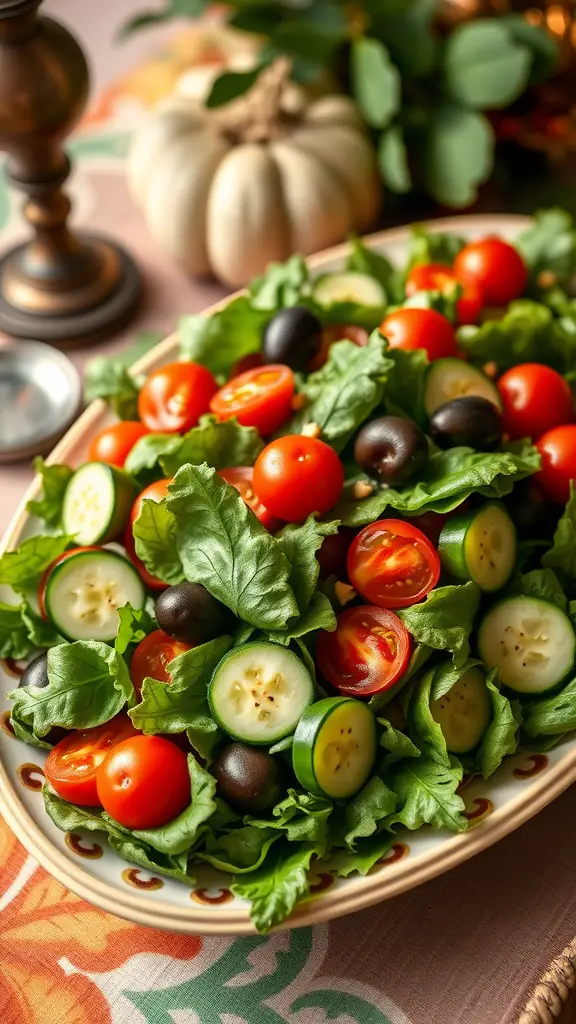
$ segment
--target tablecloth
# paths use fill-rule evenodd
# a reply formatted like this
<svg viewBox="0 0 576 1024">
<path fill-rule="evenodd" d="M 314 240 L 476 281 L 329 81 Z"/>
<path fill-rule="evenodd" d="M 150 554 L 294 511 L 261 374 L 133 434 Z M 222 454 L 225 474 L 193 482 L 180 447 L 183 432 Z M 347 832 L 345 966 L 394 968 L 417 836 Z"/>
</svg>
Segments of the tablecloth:
<svg viewBox="0 0 576 1024">
<path fill-rule="evenodd" d="M 95 909 L 61 887 L 39 867 L 0 820 L 0 1023 L 7 1024 L 270 1024 L 283 1021 L 304 1024 L 513 1024 L 539 974 L 576 931 L 575 865 L 576 833 L 575 796 L 573 788 L 527 825 L 480 856 L 419 889 L 357 915 L 312 928 L 251 938 L 183 937 L 136 926 Z M 170 331 L 181 313 L 200 309 L 223 294 L 218 284 L 190 281 L 153 245 L 139 214 L 129 200 L 123 174 L 123 159 L 128 133 L 141 111 L 142 89 L 151 80 L 140 70 L 128 71 L 161 37 L 144 37 L 123 52 L 113 42 L 119 20 L 140 4 L 107 0 L 89 6 L 70 0 L 53 0 L 44 7 L 73 26 L 96 61 L 99 96 L 72 147 L 77 163 L 72 185 L 76 222 L 109 231 L 127 244 L 143 269 L 148 295 L 138 323 L 100 351 L 116 351 L 140 326 Z M 31 475 L 28 466 L 0 469 L 0 531 L 4 530 Z M 2 247 L 22 232 L 16 204 L 0 184 L 0 243 Z M 87 352 L 73 355 L 81 367 Z"/>
</svg>

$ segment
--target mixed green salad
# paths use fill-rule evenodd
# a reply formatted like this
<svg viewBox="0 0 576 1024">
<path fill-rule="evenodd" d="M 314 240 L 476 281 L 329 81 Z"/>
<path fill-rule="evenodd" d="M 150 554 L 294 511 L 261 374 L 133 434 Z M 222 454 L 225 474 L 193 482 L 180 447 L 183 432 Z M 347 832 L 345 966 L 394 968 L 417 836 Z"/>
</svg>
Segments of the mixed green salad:
<svg viewBox="0 0 576 1024">
<path fill-rule="evenodd" d="M 78 468 L 37 463 L 43 491 L 28 509 L 45 527 L 0 558 L 0 579 L 12 596 L 0 604 L 0 657 L 27 661 L 19 686 L 10 693 L 15 736 L 47 751 L 44 808 L 59 829 L 104 832 L 112 849 L 131 863 L 191 884 L 201 863 L 230 873 L 232 892 L 249 900 L 254 924 L 263 932 L 283 920 L 308 889 L 307 873 L 313 860 L 337 876 L 367 873 L 390 850 L 399 828 L 467 829 L 460 787 L 464 774 L 489 777 L 520 743 L 531 750 L 546 751 L 576 727 L 576 429 L 572 388 L 576 375 L 576 303 L 568 289 L 576 269 L 576 227 L 566 212 L 541 212 L 512 245 L 494 236 L 474 241 L 415 228 L 402 270 L 355 239 L 344 271 L 313 278 L 299 256 L 270 268 L 248 291 L 211 317 L 193 316 L 181 320 L 181 358 L 140 379 L 123 360 L 97 359 L 89 374 L 89 392 L 111 401 L 119 420 L 92 439 L 88 462 Z"/>
</svg>

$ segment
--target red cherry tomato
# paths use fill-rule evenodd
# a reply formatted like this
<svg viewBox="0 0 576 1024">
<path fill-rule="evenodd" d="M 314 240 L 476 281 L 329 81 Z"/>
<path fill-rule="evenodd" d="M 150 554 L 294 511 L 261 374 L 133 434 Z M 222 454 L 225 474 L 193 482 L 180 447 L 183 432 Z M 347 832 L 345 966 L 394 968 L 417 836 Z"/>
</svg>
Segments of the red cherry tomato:
<svg viewBox="0 0 576 1024">
<path fill-rule="evenodd" d="M 348 576 L 353 587 L 370 603 L 386 608 L 402 608 L 415 604 L 427 595 L 437 583 L 440 573 L 440 560 L 437 552 L 426 536 L 418 529 L 409 523 L 399 520 L 378 520 L 364 528 L 353 541 L 348 554 Z"/>
<path fill-rule="evenodd" d="M 411 296 L 420 291 L 439 291 L 448 294 L 459 282 L 457 276 L 449 265 L 438 263 L 418 264 L 411 268 L 406 283 L 406 295 Z M 475 282 L 461 285 L 462 293 L 456 304 L 457 319 L 459 324 L 476 324 L 483 305 L 483 294 L 479 285 Z"/>
<path fill-rule="evenodd" d="M 97 806 L 99 802 L 96 778 L 98 768 L 115 745 L 131 737 L 135 737 L 139 735 L 128 716 L 121 714 L 103 725 L 93 728 L 71 732 L 58 742 L 48 755 L 44 769 L 47 780 L 59 796 L 72 803 L 84 806 Z"/>
<path fill-rule="evenodd" d="M 359 347 L 364 347 L 368 344 L 369 334 L 364 328 L 358 325 L 350 324 L 334 324 L 324 327 L 322 334 L 320 349 L 308 365 L 308 372 L 314 371 L 322 367 L 327 360 L 330 348 L 336 342 L 342 340 L 347 340 L 351 341 Z"/>
<path fill-rule="evenodd" d="M 100 461 L 123 468 L 128 455 L 138 440 L 150 431 L 139 421 L 121 421 L 103 429 L 94 437 L 89 450 L 88 461 Z"/>
<path fill-rule="evenodd" d="M 523 294 L 527 281 L 527 269 L 519 252 L 509 243 L 495 237 L 488 237 L 478 241 L 470 243 L 462 249 L 455 259 L 453 267 L 457 276 L 464 284 L 475 283 L 483 290 L 485 305 L 505 305 Z"/>
<path fill-rule="evenodd" d="M 322 515 L 335 505 L 342 491 L 344 479 L 343 467 L 335 450 L 321 440 L 301 435 L 288 435 L 268 444 L 257 458 L 254 468 L 253 477 L 256 493 L 273 515 L 287 522 L 302 522 L 313 512 Z"/>
<path fill-rule="evenodd" d="M 144 678 L 149 677 L 168 684 L 172 681 L 167 667 L 176 657 L 192 649 L 192 646 L 176 641 L 163 631 L 159 629 L 154 631 L 138 644 L 133 653 L 130 665 L 130 674 L 133 686 L 140 694 Z"/>
<path fill-rule="evenodd" d="M 155 482 L 144 489 L 136 499 L 134 503 L 124 537 L 124 544 L 129 558 L 147 587 L 156 591 L 167 590 L 168 584 L 149 573 L 144 564 L 136 554 L 134 538 L 132 528 L 134 522 L 141 512 L 144 500 L 148 499 L 160 502 L 168 495 L 168 485 L 172 482 L 170 478 Z"/>
<path fill-rule="evenodd" d="M 282 525 L 282 522 L 273 515 L 260 500 L 253 489 L 253 467 L 233 467 L 217 471 L 218 475 L 238 490 L 245 502 L 251 509 L 264 527 L 272 533 L 276 532 Z"/>
<path fill-rule="evenodd" d="M 191 803 L 190 780 L 186 755 L 177 745 L 164 737 L 140 735 L 117 745 L 99 767 L 97 774 L 98 797 L 105 811 L 115 820 L 128 829 L 145 829 L 158 827 L 173 819 Z"/>
<path fill-rule="evenodd" d="M 525 363 L 513 367 L 502 375 L 497 384 L 503 403 L 503 415 L 505 431 L 513 438 L 528 437 L 537 438 L 552 428 L 571 422 L 573 418 L 573 399 L 570 387 L 561 375 L 546 365 L 535 363 Z"/>
<path fill-rule="evenodd" d="M 356 534 L 352 528 L 341 526 L 335 534 L 326 536 L 317 552 L 317 558 L 320 568 L 320 577 L 324 579 L 335 574 L 340 580 L 346 578 L 347 571 L 346 567 L 348 550 Z"/>
<path fill-rule="evenodd" d="M 138 413 L 143 424 L 151 431 L 174 433 L 184 432 L 196 425 L 201 415 L 208 412 L 210 407 L 210 400 L 217 390 L 217 383 L 209 370 L 199 364 L 192 362 L 174 362 L 161 367 L 148 376 L 140 392 L 138 402 Z"/>
<path fill-rule="evenodd" d="M 447 319 L 435 310 L 404 307 L 393 312 L 386 317 L 380 326 L 380 331 L 388 340 L 391 348 L 399 348 L 407 350 L 424 349 L 430 361 L 446 357 L 454 357 L 458 355 L 454 328 Z"/>
<path fill-rule="evenodd" d="M 542 466 L 539 472 L 532 478 L 541 484 L 549 498 L 560 504 L 564 504 L 568 501 L 570 494 L 570 480 L 576 480 L 576 425 L 557 426 L 546 433 L 536 441 L 536 445 L 542 457 Z"/>
<path fill-rule="evenodd" d="M 340 692 L 360 697 L 367 696 L 389 689 L 405 672 L 410 658 L 411 648 L 410 635 L 401 620 L 391 611 L 370 604 L 349 609 L 338 615 L 336 632 L 319 632 L 316 649 L 316 662 L 324 678 Z"/>
<path fill-rule="evenodd" d="M 66 560 L 71 556 L 86 551 L 97 551 L 102 550 L 96 546 L 83 546 L 70 549 L 57 558 L 44 572 L 40 581 L 37 594 L 40 614 L 44 619 L 48 620 L 45 604 L 45 595 L 47 582 L 50 575 L 55 566 Z"/>
<path fill-rule="evenodd" d="M 254 427 L 264 436 L 274 433 L 291 415 L 294 390 L 294 377 L 290 368 L 281 364 L 273 364 L 246 371 L 228 382 L 214 395 L 210 403 L 210 409 L 221 421 L 235 416 L 242 425 Z"/>
</svg>

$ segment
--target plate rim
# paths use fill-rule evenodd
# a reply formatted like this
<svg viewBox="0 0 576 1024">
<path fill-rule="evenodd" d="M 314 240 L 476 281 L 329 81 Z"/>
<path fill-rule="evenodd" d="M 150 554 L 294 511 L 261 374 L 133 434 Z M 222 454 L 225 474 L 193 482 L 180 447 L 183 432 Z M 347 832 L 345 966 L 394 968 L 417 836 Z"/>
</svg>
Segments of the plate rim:
<svg viewBox="0 0 576 1024">
<path fill-rule="evenodd" d="M 535 779 L 527 790 L 519 786 L 519 794 L 493 813 L 476 828 L 455 836 L 433 850 L 425 850 L 395 864 L 393 872 L 349 878 L 341 888 L 327 891 L 297 906 L 292 914 L 278 929 L 309 926 L 364 909 L 414 888 L 462 863 L 515 830 L 549 804 L 576 780 L 576 748 Z M 193 904 L 178 906 L 154 900 L 151 904 L 142 893 L 123 892 L 114 884 L 98 879 L 83 867 L 75 864 L 45 835 L 27 811 L 9 777 L 2 759 L 0 747 L 0 812 L 21 843 L 42 867 L 72 892 L 103 910 L 141 925 L 188 934 L 223 935 L 248 935 L 257 933 L 246 909 L 211 908 L 196 910 Z M 506 227 L 518 230 L 531 222 L 528 216 L 505 214 L 481 214 L 443 218 L 418 223 L 430 231 L 462 231 L 485 224 L 493 230 Z M 68 452 L 92 429 L 107 410 L 103 400 L 95 400 L 77 419 L 48 457 L 48 464 L 67 459 Z M 10 548 L 18 540 L 27 517 L 26 503 L 38 494 L 42 482 L 36 478 L 28 487 L 0 543 L 0 553 Z M 172 353 L 178 336 L 174 331 L 134 364 L 137 373 L 146 373 Z M 404 242 L 409 236 L 410 224 L 365 236 L 362 241 L 370 247 Z M 345 255 L 350 243 L 344 242 L 307 258 L 308 266 L 315 268 Z M 210 316 L 242 293 L 242 288 L 204 310 L 203 315 Z"/>
</svg>

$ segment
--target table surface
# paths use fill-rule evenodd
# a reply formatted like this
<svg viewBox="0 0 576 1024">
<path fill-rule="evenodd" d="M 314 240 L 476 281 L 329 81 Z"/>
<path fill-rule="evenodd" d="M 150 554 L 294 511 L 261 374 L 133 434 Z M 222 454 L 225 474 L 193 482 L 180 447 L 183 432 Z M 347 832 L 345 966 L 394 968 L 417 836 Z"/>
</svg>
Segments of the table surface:
<svg viewBox="0 0 576 1024">
<path fill-rule="evenodd" d="M 5 1024 L 108 1024 L 219 1024 L 265 1024 L 285 1020 L 297 1024 L 514 1024 L 531 987 L 576 929 L 576 897 L 573 881 L 573 853 L 576 842 L 575 791 L 571 790 L 513 835 L 466 864 L 412 892 L 354 916 L 315 928 L 251 939 L 186 938 L 138 927 L 96 910 L 64 889 L 41 870 L 0 821 L 0 1020 Z M 216 283 L 191 281 L 155 247 L 128 196 L 123 174 L 122 154 L 126 133 L 139 115 L 138 94 L 142 82 L 129 71 L 158 50 L 162 40 L 174 37 L 174 26 L 142 35 L 121 47 L 115 40 L 120 5 L 111 0 L 88 5 L 72 0 L 46 0 L 44 10 L 68 23 L 91 51 L 99 99 L 74 144 L 77 161 L 72 186 L 76 223 L 99 227 L 125 241 L 141 266 L 146 284 L 146 300 L 138 323 L 98 351 L 115 352 L 141 327 L 172 331 L 180 314 L 200 310 L 225 293 Z M 31 477 L 30 467 L 0 468 L 0 532 L 5 529 Z M 2 247 L 23 233 L 15 202 L 0 229 Z M 123 18 L 142 4 L 123 0 Z M 73 359 L 80 368 L 89 354 L 80 351 Z"/>
</svg>

